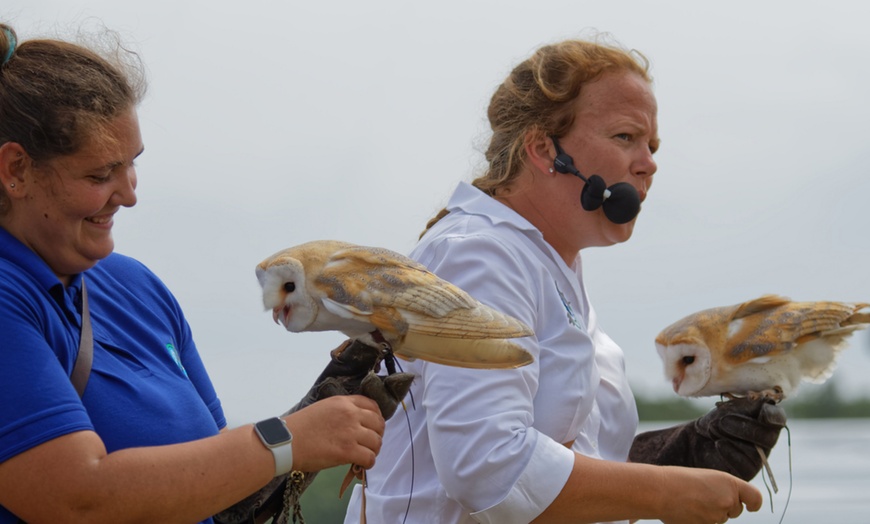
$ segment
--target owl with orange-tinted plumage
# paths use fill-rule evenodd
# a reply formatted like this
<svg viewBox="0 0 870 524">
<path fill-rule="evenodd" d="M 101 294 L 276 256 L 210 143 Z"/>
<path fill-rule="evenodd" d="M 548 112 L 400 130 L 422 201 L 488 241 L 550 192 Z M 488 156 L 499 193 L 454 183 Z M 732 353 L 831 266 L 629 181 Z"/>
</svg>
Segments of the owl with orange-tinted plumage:
<svg viewBox="0 0 870 524">
<path fill-rule="evenodd" d="M 817 302 L 795 302 L 780 296 L 766 295 L 757 299 L 735 305 L 704 310 L 685 317 L 661 331 L 654 342 L 664 363 L 665 374 L 677 394 L 688 397 L 721 395 L 732 396 L 754 396 L 758 394 L 780 400 L 793 393 L 802 381 L 821 383 L 828 379 L 834 371 L 838 355 L 854 332 L 870 325 L 870 305 L 865 303 Z"/>
<path fill-rule="evenodd" d="M 436 276 L 416 261 L 387 249 L 362 246 L 334 240 L 319 240 L 288 248 L 267 258 L 257 266 L 256 273 L 262 289 L 264 306 L 272 311 L 274 320 L 291 332 L 336 330 L 375 347 L 386 343 L 396 356 L 409 360 L 418 359 L 454 366 L 473 368 L 515 368 L 533 362 L 532 355 L 510 339 L 532 336 L 534 332 L 522 322 L 481 303 L 456 286 Z"/>
</svg>

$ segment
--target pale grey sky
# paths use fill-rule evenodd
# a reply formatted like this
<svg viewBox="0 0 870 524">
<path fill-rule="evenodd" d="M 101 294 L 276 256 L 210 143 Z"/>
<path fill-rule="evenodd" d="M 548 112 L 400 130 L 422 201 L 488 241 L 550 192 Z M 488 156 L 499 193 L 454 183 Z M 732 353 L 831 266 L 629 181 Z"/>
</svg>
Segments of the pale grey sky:
<svg viewBox="0 0 870 524">
<path fill-rule="evenodd" d="M 652 340 L 660 329 L 690 312 L 775 293 L 801 300 L 870 301 L 868 224 L 870 105 L 867 99 L 870 3 L 787 1 L 678 2 L 484 1 L 359 1 L 307 2 L 225 1 L 5 0 L 0 16 L 24 37 L 70 32 L 96 19 L 122 34 L 142 55 L 149 70 L 150 92 L 139 113 L 147 152 L 139 160 L 139 205 L 116 216 L 117 250 L 141 259 L 168 283 L 184 307 L 200 348 L 232 423 L 251 421 L 285 410 L 303 394 L 343 337 L 338 334 L 291 334 L 276 326 L 262 309 L 253 266 L 274 251 L 312 239 L 332 238 L 408 252 L 427 219 L 442 206 L 458 180 L 467 180 L 481 167 L 481 145 L 486 139 L 485 107 L 493 90 L 511 68 L 541 44 L 602 30 L 646 54 L 653 63 L 662 140 L 655 183 L 630 243 L 583 253 L 588 287 L 604 328 L 626 351 L 628 373 L 638 392 L 670 396 Z M 835 378 L 848 392 L 869 394 L 870 341 L 864 333 L 846 350 Z"/>
</svg>

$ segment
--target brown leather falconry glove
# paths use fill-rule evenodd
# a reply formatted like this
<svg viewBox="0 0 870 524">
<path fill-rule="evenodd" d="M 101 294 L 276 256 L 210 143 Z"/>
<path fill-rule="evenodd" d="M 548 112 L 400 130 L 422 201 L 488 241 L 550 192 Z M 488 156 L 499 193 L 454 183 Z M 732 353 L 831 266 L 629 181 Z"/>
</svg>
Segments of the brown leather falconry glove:
<svg viewBox="0 0 870 524">
<path fill-rule="evenodd" d="M 671 465 L 714 469 L 726 472 L 749 482 L 762 469 L 763 461 L 756 446 L 762 450 L 766 458 L 777 441 L 780 431 L 786 424 L 786 416 L 781 407 L 769 399 L 738 398 L 717 403 L 716 408 L 694 421 L 675 427 L 642 433 L 636 436 L 629 454 L 629 461 L 659 465 Z"/>
<path fill-rule="evenodd" d="M 412 385 L 413 375 L 408 373 L 396 373 L 386 376 L 375 375 L 385 354 L 380 348 L 370 346 L 356 340 L 348 340 L 331 352 L 331 360 L 304 398 L 283 415 L 295 412 L 321 399 L 336 395 L 360 394 L 376 401 L 384 419 L 390 419 Z M 295 472 L 276 477 L 265 487 L 213 517 L 217 524 L 254 524 L 263 523 L 274 516 L 274 523 L 282 524 L 286 522 L 284 513 L 285 491 L 289 477 Z M 305 472 L 303 477 L 298 481 L 288 502 L 293 505 L 316 477 L 316 472 Z"/>
</svg>

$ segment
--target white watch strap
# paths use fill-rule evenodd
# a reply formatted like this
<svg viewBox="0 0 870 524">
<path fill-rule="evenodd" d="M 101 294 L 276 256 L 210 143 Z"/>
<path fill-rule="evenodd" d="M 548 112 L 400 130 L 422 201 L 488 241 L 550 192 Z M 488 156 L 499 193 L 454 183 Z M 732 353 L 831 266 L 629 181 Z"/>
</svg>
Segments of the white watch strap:
<svg viewBox="0 0 870 524">
<path fill-rule="evenodd" d="M 275 477 L 292 471 L 293 464 L 292 436 L 284 420 L 278 417 L 271 417 L 273 418 L 262 420 L 254 425 L 254 431 L 260 439 L 264 446 L 272 452 L 275 463 Z"/>
<path fill-rule="evenodd" d="M 292 442 L 286 442 L 288 443 L 269 448 L 272 452 L 274 457 L 276 470 L 276 476 L 282 475 L 289 472 L 293 469 L 293 457 Z"/>
</svg>

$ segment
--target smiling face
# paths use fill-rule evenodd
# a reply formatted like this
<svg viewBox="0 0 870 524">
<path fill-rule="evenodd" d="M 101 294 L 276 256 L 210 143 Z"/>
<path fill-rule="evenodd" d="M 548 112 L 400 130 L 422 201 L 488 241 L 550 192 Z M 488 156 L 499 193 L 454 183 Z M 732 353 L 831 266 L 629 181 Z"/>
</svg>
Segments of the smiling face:
<svg viewBox="0 0 870 524">
<path fill-rule="evenodd" d="M 39 255 L 49 266 L 62 282 L 68 284 L 71 276 L 91 268 L 114 250 L 114 242 L 112 237 L 113 217 L 121 207 L 130 207 L 136 204 L 135 190 L 137 181 L 134 160 L 144 150 L 135 108 L 131 108 L 111 121 L 76 153 L 42 162 L 31 162 L 25 153 L 17 155 L 24 159 L 17 164 L 20 168 L 11 170 L 13 187 L 9 183 L 6 190 L 11 200 L 10 209 L 0 223 L 5 229 Z"/>
</svg>

